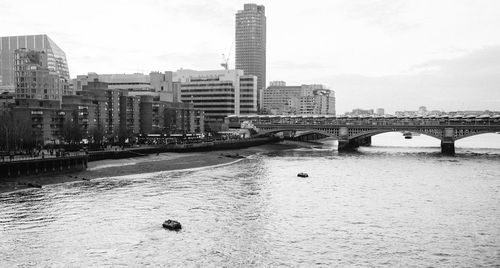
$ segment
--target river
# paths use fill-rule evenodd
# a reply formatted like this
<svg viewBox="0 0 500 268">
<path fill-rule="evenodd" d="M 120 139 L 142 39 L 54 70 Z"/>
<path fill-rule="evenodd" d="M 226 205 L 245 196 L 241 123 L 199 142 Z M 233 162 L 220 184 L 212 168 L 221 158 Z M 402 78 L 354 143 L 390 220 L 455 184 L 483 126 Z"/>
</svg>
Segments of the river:
<svg viewBox="0 0 500 268">
<path fill-rule="evenodd" d="M 438 141 L 421 135 L 405 141 L 399 132 L 373 137 L 373 147 L 363 147 L 353 153 L 338 153 L 330 141 L 322 146 L 272 151 L 256 155 L 230 165 L 192 170 L 151 173 L 54 185 L 0 195 L 0 267 L 28 267 L 161 266 L 168 267 L 191 266 L 214 267 L 311 266 L 370 267 L 393 266 L 459 267 L 500 266 L 500 135 L 495 134 L 457 142 L 457 155 L 453 157 L 440 155 Z M 160 226 L 168 218 L 179 220 L 184 227 L 180 232 L 167 231 Z M 308 172 L 309 178 L 297 178 L 297 172 Z"/>
</svg>

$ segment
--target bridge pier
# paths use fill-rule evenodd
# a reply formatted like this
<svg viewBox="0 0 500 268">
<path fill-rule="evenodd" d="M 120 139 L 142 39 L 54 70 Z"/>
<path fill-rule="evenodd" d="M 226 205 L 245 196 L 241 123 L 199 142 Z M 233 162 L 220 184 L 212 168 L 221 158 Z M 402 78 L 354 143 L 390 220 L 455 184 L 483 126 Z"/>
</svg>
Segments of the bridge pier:
<svg viewBox="0 0 500 268">
<path fill-rule="evenodd" d="M 358 142 L 360 146 L 364 146 L 366 147 L 371 146 L 371 141 L 372 143 L 371 137 L 370 135 L 370 137 L 358 138 Z"/>
<path fill-rule="evenodd" d="M 441 150 L 442 154 L 450 155 L 454 155 L 455 154 L 454 137 L 454 129 L 452 128 L 445 128 L 443 131 L 443 137 L 441 141 Z"/>
<path fill-rule="evenodd" d="M 348 140 L 338 140 L 338 150 L 339 152 L 344 151 L 353 151 L 357 149 L 360 145 L 356 139 L 350 139 Z"/>
<path fill-rule="evenodd" d="M 441 141 L 441 150 L 442 154 L 450 155 L 454 155 L 455 154 L 455 150 L 454 141 L 443 141 L 445 140 Z"/>
</svg>

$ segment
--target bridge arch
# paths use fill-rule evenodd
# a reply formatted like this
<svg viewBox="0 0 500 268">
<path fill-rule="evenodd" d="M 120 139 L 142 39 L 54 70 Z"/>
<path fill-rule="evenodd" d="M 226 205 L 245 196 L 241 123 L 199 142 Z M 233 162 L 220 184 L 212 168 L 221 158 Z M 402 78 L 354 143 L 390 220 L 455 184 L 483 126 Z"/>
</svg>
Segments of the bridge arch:
<svg viewBox="0 0 500 268">
<path fill-rule="evenodd" d="M 442 139 L 442 136 L 437 133 L 439 132 L 434 132 L 418 130 L 413 129 L 403 130 L 383 129 L 385 130 L 377 130 L 367 131 L 354 136 L 351 138 L 359 138 L 361 139 L 371 137 L 380 134 L 395 132 L 403 132 L 407 131 L 409 132 L 418 133 L 424 135 L 440 140 Z"/>
<path fill-rule="evenodd" d="M 261 135 L 274 134 L 287 131 L 297 131 L 304 132 L 304 133 L 300 135 L 304 135 L 316 133 L 324 135 L 331 137 L 338 138 L 336 137 L 338 136 L 333 133 L 328 133 L 330 132 L 314 129 L 302 129 L 288 128 L 284 128 L 282 129 L 276 129 L 260 131 L 259 134 Z"/>
<path fill-rule="evenodd" d="M 455 141 L 470 137 L 476 136 L 478 135 L 489 134 L 493 134 L 497 133 L 497 131 L 485 130 L 481 131 L 470 132 L 465 134 L 457 135 L 457 138 L 456 136 Z"/>
</svg>

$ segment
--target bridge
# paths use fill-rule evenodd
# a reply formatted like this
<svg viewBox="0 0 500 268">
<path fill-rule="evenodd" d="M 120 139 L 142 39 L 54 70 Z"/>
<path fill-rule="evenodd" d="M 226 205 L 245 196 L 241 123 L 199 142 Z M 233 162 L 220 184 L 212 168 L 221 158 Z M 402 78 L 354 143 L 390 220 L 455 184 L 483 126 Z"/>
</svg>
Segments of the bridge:
<svg viewBox="0 0 500 268">
<path fill-rule="evenodd" d="M 371 137 L 378 134 L 389 132 L 412 132 L 430 136 L 441 140 L 441 153 L 452 155 L 455 153 L 455 141 L 463 138 L 486 133 L 500 132 L 500 115 L 465 116 L 459 115 L 451 116 L 416 116 L 412 117 L 378 116 L 353 117 L 328 115 L 324 116 L 317 115 L 301 116 L 293 115 L 289 116 L 257 115 L 230 115 L 226 119 L 230 128 L 239 128 L 253 125 L 257 128 L 260 135 L 267 135 L 282 132 L 289 132 L 292 136 L 298 133 L 316 133 L 328 136 L 338 140 L 338 151 L 352 150 L 360 146 L 371 144 Z"/>
</svg>

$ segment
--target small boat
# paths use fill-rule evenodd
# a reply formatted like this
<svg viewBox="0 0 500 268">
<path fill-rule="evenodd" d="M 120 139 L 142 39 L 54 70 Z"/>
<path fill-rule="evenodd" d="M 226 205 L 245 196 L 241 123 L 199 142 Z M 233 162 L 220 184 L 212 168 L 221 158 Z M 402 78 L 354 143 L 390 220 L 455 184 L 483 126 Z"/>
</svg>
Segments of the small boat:
<svg viewBox="0 0 500 268">
<path fill-rule="evenodd" d="M 403 135 L 405 139 L 412 139 L 412 133 L 408 131 L 406 132 L 404 132 Z"/>
<path fill-rule="evenodd" d="M 182 228 L 180 223 L 178 221 L 172 220 L 168 219 L 170 220 L 166 220 L 162 225 L 164 229 L 165 228 L 169 230 L 180 230 Z"/>
<path fill-rule="evenodd" d="M 303 172 L 301 172 L 296 175 L 299 177 L 304 177 L 302 178 L 308 177 L 308 174 Z"/>
</svg>

